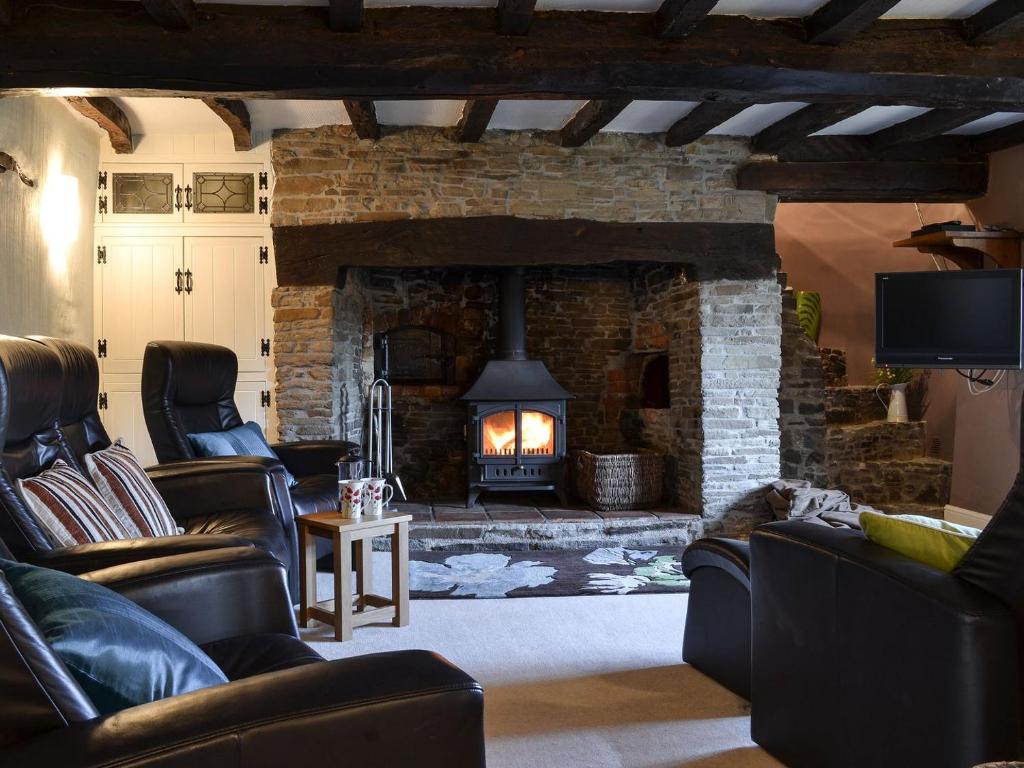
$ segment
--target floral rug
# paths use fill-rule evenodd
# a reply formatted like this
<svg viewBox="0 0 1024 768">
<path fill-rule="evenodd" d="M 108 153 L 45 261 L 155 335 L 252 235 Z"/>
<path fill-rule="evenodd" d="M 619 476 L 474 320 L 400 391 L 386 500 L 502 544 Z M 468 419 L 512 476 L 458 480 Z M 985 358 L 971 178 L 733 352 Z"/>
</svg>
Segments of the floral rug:
<svg viewBox="0 0 1024 768">
<path fill-rule="evenodd" d="M 614 595 L 689 592 L 689 581 L 682 573 L 679 550 L 637 550 L 620 547 L 604 547 L 574 551 L 470 552 L 410 552 L 410 596 L 414 599 L 527 597 L 585 595 Z"/>
</svg>

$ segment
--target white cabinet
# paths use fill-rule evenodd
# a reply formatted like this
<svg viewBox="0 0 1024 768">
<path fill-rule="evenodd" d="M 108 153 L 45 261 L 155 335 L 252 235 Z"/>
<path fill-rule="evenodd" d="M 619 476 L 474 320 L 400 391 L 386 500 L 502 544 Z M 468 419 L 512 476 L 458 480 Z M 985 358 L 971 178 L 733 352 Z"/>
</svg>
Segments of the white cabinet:
<svg viewBox="0 0 1024 768">
<path fill-rule="evenodd" d="M 122 437 L 143 462 L 156 462 L 143 417 L 141 398 L 142 362 L 146 344 L 153 340 L 189 340 L 223 345 L 236 352 L 239 362 L 239 379 L 236 389 L 236 402 L 244 420 L 253 420 L 265 427 L 270 388 L 267 380 L 270 343 L 268 310 L 269 250 L 260 236 L 152 236 L 144 235 L 100 235 L 96 273 L 96 314 L 97 348 L 101 370 L 101 416 L 112 438 Z"/>
<path fill-rule="evenodd" d="M 262 163 L 211 163 L 171 164 L 107 163 L 101 167 L 99 179 L 98 206 L 98 222 L 105 224 L 265 224 L 269 213 L 269 190 L 268 175 Z"/>
</svg>

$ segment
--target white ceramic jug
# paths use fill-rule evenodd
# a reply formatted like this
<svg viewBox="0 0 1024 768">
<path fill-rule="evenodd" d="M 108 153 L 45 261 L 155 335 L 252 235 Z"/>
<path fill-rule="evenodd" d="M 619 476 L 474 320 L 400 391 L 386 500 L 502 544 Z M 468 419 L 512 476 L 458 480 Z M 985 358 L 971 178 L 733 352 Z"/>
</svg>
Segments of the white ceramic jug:
<svg viewBox="0 0 1024 768">
<path fill-rule="evenodd" d="M 893 384 L 881 383 L 876 388 L 876 395 L 883 404 L 887 406 L 887 421 L 893 423 L 905 423 L 909 422 L 906 394 L 907 383 Z M 887 387 L 890 391 L 890 395 L 888 403 L 881 396 L 880 391 L 882 387 Z"/>
</svg>

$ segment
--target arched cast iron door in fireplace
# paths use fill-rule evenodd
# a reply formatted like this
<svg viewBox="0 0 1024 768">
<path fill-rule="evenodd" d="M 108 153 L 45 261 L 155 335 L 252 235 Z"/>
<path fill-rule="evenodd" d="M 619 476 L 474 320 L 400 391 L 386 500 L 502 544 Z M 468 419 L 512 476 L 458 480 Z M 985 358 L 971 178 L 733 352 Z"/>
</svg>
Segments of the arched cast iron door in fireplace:
<svg viewBox="0 0 1024 768">
<path fill-rule="evenodd" d="M 472 507 L 482 490 L 556 491 L 563 504 L 567 501 L 564 488 L 565 424 L 566 401 L 471 402 L 467 435 L 469 439 L 468 465 L 469 483 L 467 506 Z"/>
</svg>

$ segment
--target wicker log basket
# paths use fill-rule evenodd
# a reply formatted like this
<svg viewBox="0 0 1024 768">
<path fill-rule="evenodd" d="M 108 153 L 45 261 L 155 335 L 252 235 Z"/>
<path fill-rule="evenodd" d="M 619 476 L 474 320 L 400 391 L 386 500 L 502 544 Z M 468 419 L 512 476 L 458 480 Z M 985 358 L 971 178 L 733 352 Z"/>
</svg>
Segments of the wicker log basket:
<svg viewBox="0 0 1024 768">
<path fill-rule="evenodd" d="M 598 511 L 606 511 L 649 508 L 658 504 L 662 499 L 665 455 L 656 452 L 643 450 L 618 453 L 594 453 L 583 450 L 575 450 L 570 453 L 577 494 L 589 505 Z"/>
</svg>

